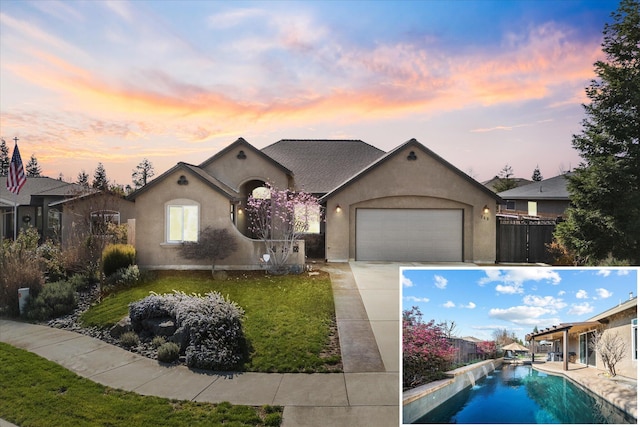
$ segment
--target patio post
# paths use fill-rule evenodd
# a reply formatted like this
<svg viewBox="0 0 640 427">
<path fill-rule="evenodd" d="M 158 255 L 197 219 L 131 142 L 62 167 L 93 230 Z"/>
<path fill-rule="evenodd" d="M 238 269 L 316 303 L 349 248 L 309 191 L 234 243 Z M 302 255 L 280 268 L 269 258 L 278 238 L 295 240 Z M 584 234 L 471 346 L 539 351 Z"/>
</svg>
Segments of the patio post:
<svg viewBox="0 0 640 427">
<path fill-rule="evenodd" d="M 568 329 L 564 329 L 563 332 L 563 369 L 564 371 L 568 371 Z"/>
</svg>

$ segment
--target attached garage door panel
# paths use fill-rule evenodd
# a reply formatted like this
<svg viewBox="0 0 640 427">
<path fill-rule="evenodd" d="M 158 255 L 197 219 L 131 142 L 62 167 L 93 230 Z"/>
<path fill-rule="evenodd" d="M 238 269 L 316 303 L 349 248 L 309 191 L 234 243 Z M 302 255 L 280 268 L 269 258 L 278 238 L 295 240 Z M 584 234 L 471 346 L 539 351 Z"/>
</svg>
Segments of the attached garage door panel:
<svg viewBox="0 0 640 427">
<path fill-rule="evenodd" d="M 364 261 L 432 261 L 437 262 L 462 261 L 463 255 L 463 211 L 459 209 L 358 209 L 356 213 L 356 259 Z"/>
</svg>

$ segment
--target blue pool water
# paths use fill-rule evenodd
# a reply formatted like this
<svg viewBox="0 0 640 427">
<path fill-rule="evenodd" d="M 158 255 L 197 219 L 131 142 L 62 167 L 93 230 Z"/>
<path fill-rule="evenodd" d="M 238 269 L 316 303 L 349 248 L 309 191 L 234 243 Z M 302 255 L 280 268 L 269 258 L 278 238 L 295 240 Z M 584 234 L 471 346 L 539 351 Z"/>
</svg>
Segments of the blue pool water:
<svg viewBox="0 0 640 427">
<path fill-rule="evenodd" d="M 437 423 L 515 423 L 538 424 L 573 423 L 587 424 L 596 423 L 614 423 L 618 424 L 635 422 L 635 420 L 602 399 L 584 391 L 569 380 L 560 376 L 550 375 L 534 370 L 530 366 L 514 365 L 504 365 L 477 382 L 475 386 L 467 388 L 418 420 L 416 424 Z"/>
</svg>

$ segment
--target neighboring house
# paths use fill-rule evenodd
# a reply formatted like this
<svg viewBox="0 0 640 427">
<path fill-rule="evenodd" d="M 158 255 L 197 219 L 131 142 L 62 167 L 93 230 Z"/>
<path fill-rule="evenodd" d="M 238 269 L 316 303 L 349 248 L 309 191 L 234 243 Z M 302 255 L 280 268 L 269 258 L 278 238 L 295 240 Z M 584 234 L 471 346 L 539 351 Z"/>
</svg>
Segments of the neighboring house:
<svg viewBox="0 0 640 427">
<path fill-rule="evenodd" d="M 26 182 L 17 196 L 7 190 L 6 183 L 8 177 L 0 177 L 0 239 L 5 238 L 13 239 L 14 233 L 14 207 L 17 202 L 17 223 L 18 231 L 28 227 L 35 227 L 43 238 L 59 239 L 61 230 L 61 210 L 57 207 L 50 207 L 54 203 L 77 195 L 86 190 L 81 186 L 46 177 L 27 177 Z"/>
<path fill-rule="evenodd" d="M 75 241 L 74 237 L 83 237 L 90 234 L 97 235 L 110 235 L 109 226 L 128 226 L 129 221 L 134 221 L 135 209 L 134 203 L 120 196 L 98 191 L 91 191 L 81 195 L 51 203 L 48 208 L 55 209 L 61 212 L 61 229 L 62 241 L 71 243 Z M 132 244 L 135 240 L 135 235 L 129 229 L 134 230 L 133 226 L 127 228 L 127 237 Z"/>
<path fill-rule="evenodd" d="M 583 322 L 562 323 L 526 336 L 527 341 L 539 341 L 543 340 L 553 342 L 551 351 L 563 354 L 564 370 L 567 370 L 569 358 L 565 356 L 575 353 L 575 363 L 587 366 L 591 366 L 602 370 L 606 369 L 599 355 L 590 347 L 589 343 L 596 330 L 601 330 L 605 334 L 616 334 L 624 340 L 626 348 L 626 355 L 616 366 L 617 374 L 631 378 L 637 378 L 637 297 L 630 296 L 629 300 L 620 303 L 616 306 Z"/>
<path fill-rule="evenodd" d="M 570 204 L 566 175 L 563 174 L 555 177 L 521 186 L 497 194 L 506 202 L 500 208 L 500 214 L 511 215 L 521 217 L 531 217 L 545 219 L 554 219 L 564 216 L 566 210 Z"/>
<path fill-rule="evenodd" d="M 135 230 L 138 261 L 143 268 L 207 268 L 207 262 L 188 261 L 180 257 L 178 249 L 183 241 L 196 240 L 198 232 L 207 226 L 232 230 L 240 244 L 236 253 L 223 261 L 221 268 L 259 268 L 264 244 L 251 238 L 245 211 L 247 198 L 269 183 L 277 187 L 309 192 L 319 197 L 324 213 L 324 221 L 319 219 L 309 226 L 309 232 L 325 237 L 324 256 L 328 261 L 345 261 L 351 259 L 373 261 L 461 261 L 494 262 L 496 249 L 495 228 L 496 204 L 502 200 L 494 193 L 413 139 L 386 153 L 359 140 L 281 140 L 260 151 L 241 138 L 197 166 L 181 162 L 128 197 L 135 202 Z M 305 263 L 303 244 L 291 260 L 291 264 Z"/>
</svg>

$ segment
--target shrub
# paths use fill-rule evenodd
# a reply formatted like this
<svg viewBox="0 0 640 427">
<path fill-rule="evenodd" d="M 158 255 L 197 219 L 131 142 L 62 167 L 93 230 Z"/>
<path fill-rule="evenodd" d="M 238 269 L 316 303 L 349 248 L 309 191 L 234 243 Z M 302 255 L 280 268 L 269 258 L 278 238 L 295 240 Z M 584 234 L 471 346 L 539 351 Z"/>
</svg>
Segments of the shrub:
<svg viewBox="0 0 640 427">
<path fill-rule="evenodd" d="M 264 422 L 265 426 L 280 426 L 282 422 L 282 417 L 280 413 L 270 413 L 265 416 Z"/>
<path fill-rule="evenodd" d="M 59 281 L 66 278 L 62 259 L 60 245 L 55 243 L 49 239 L 37 248 L 37 252 L 42 264 L 42 268 L 46 275 L 48 281 Z"/>
<path fill-rule="evenodd" d="M 220 293 L 214 292 L 208 293 L 203 297 L 176 291 L 172 294 L 159 295 L 153 294 L 129 305 L 129 314 L 133 329 L 140 332 L 143 327 L 141 322 L 145 319 L 164 317 L 171 317 L 175 319 L 176 327 L 189 338 L 185 353 L 187 365 L 196 368 L 216 370 L 228 370 L 238 366 L 243 360 L 246 345 L 241 323 L 244 312 L 237 304 L 226 299 Z"/>
<path fill-rule="evenodd" d="M 27 318 L 35 320 L 46 320 L 62 316 L 71 313 L 77 306 L 77 299 L 74 285 L 68 282 L 63 281 L 50 283 L 45 285 L 40 293 L 34 298 L 30 298 L 27 304 L 25 313 Z"/>
<path fill-rule="evenodd" d="M 67 281 L 72 284 L 76 291 L 84 290 L 90 287 L 94 282 L 92 278 L 86 275 L 82 274 L 73 274 Z"/>
<path fill-rule="evenodd" d="M 426 323 L 422 321 L 422 314 L 416 306 L 403 312 L 402 326 L 403 354 L 403 389 L 409 389 L 443 377 L 443 371 L 447 369 L 452 360 L 455 350 L 448 341 L 442 328 L 433 321 Z"/>
<path fill-rule="evenodd" d="M 41 260 L 37 252 L 39 235 L 35 228 L 30 228 L 26 230 L 22 230 L 15 241 L 6 240 L 0 243 L 0 313 L 5 313 L 11 316 L 19 316 L 18 289 L 23 288 L 30 288 L 30 298 L 36 298 L 44 283 L 44 277 Z"/>
<path fill-rule="evenodd" d="M 157 336 L 153 338 L 152 343 L 152 347 L 157 349 L 158 348 L 164 344 L 166 343 L 166 339 L 162 336 Z"/>
<path fill-rule="evenodd" d="M 107 278 L 121 269 L 125 269 L 130 266 L 135 264 L 135 258 L 136 254 L 135 249 L 132 245 L 120 244 L 113 244 L 106 246 L 102 253 L 102 268 L 104 274 Z"/>
<path fill-rule="evenodd" d="M 140 283 L 142 279 L 138 265 L 129 265 L 128 267 L 119 269 L 113 274 L 107 277 L 102 289 L 104 293 L 108 293 L 116 289 L 130 288 Z"/>
<path fill-rule="evenodd" d="M 133 347 L 138 345 L 140 341 L 138 335 L 134 332 L 129 331 L 131 332 L 126 332 L 121 335 L 120 338 L 120 342 L 124 347 L 129 348 Z"/>
<path fill-rule="evenodd" d="M 172 342 L 166 342 L 158 348 L 157 357 L 160 362 L 170 363 L 178 359 L 179 355 L 179 350 L 180 350 L 178 345 Z"/>
</svg>

